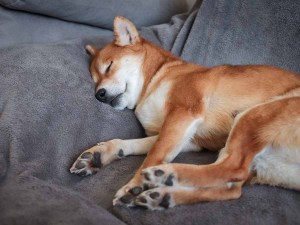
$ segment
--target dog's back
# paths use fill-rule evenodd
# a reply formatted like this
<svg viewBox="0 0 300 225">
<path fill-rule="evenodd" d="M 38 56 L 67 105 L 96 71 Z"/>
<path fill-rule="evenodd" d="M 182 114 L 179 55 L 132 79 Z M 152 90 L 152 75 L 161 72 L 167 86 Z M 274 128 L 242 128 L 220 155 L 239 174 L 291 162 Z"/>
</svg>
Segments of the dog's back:
<svg viewBox="0 0 300 225">
<path fill-rule="evenodd" d="M 204 120 L 194 137 L 194 142 L 203 147 L 213 150 L 218 150 L 224 146 L 233 122 L 236 115 L 251 107 L 269 100 L 274 97 L 282 95 L 300 86 L 300 77 L 293 73 L 276 67 L 259 65 L 235 66 L 228 65 L 209 68 L 198 67 L 192 64 L 184 63 L 168 67 L 164 74 L 160 75 L 160 79 L 156 81 L 155 88 L 151 87 L 151 92 L 156 94 L 155 90 L 165 86 L 171 86 L 163 108 L 160 109 L 161 112 L 168 111 L 168 113 L 178 107 L 184 107 L 188 109 L 193 110 L 195 114 L 202 115 Z M 152 95 L 149 92 L 147 98 Z M 143 115 L 139 115 L 143 121 Z"/>
</svg>

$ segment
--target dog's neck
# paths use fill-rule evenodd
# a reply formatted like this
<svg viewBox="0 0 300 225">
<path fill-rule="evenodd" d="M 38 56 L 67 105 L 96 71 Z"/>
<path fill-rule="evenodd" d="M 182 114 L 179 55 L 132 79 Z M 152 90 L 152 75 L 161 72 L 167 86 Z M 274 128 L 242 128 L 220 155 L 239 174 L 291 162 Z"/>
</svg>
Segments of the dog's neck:
<svg viewBox="0 0 300 225">
<path fill-rule="evenodd" d="M 143 67 L 143 72 L 144 80 L 141 95 L 142 98 L 146 91 L 148 86 L 152 79 L 157 73 L 164 64 L 169 62 L 176 61 L 184 61 L 179 58 L 178 58 L 171 53 L 161 48 L 160 48 L 153 44 L 145 40 L 143 42 L 143 46 L 145 50 L 144 60 Z"/>
</svg>

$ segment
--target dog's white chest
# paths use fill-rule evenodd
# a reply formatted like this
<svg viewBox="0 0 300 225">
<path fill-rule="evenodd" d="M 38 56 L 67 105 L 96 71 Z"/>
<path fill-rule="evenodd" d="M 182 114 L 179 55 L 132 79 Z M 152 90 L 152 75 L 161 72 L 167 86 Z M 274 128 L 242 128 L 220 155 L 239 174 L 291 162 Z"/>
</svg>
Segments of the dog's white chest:
<svg viewBox="0 0 300 225">
<path fill-rule="evenodd" d="M 138 105 L 135 111 L 135 113 L 141 123 L 146 131 L 146 134 L 150 136 L 157 134 L 160 130 L 165 118 L 165 108 L 166 102 L 170 88 L 170 84 L 168 83 L 163 83 L 153 91 L 150 93 L 146 93 L 146 97 L 143 99 L 141 101 Z"/>
</svg>

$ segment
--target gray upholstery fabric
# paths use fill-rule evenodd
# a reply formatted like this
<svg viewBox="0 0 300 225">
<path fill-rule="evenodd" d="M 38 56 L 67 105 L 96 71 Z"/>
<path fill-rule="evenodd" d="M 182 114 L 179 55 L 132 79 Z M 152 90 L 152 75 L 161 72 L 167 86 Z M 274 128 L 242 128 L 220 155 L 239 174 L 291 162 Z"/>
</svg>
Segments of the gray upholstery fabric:
<svg viewBox="0 0 300 225">
<path fill-rule="evenodd" d="M 10 10 L 1 6 L 0 7 L 0 48 L 24 44 L 59 42 L 59 41 L 85 37 L 92 36 L 107 36 L 112 34 L 111 31 L 91 26 L 75 23 L 64 21 L 57 19 L 25 12 Z"/>
<path fill-rule="evenodd" d="M 112 207 L 112 200 L 116 191 L 129 180 L 142 161 L 143 156 L 132 156 L 113 163 L 103 168 L 94 176 L 83 178 L 69 173 L 69 167 L 80 153 L 97 142 L 117 138 L 136 138 L 144 136 L 143 130 L 131 110 L 117 111 L 108 106 L 97 101 L 94 97 L 94 85 L 88 70 L 89 58 L 84 49 L 85 43 L 93 43 L 100 47 L 111 40 L 111 35 L 95 38 L 93 31 L 88 34 L 82 25 L 82 36 L 74 31 L 80 25 L 71 25 L 66 34 L 78 39 L 47 44 L 20 45 L 21 39 L 10 34 L 12 47 L 0 49 L 0 220 L 3 225 L 20 224 L 123 224 L 224 224 L 297 224 L 300 220 L 299 208 L 300 204 L 300 192 L 265 186 L 249 186 L 244 188 L 242 199 L 220 202 L 201 203 L 190 206 L 181 206 L 161 212 L 153 212 L 140 209 L 132 209 Z M 175 16 L 170 23 L 142 28 L 143 36 L 189 61 L 210 65 L 226 63 L 265 63 L 279 66 L 299 73 L 299 22 L 299 3 L 292 0 L 266 0 L 254 1 L 240 0 L 231 1 L 215 0 L 204 0 L 199 10 L 195 9 L 188 15 Z M 213 162 L 217 156 L 209 151 L 200 153 L 182 153 L 176 158 L 177 162 L 204 164 Z M 41 17 L 41 24 L 32 20 L 32 31 L 48 24 L 46 17 Z M 25 18 L 9 14 L 9 23 Z M 26 27 L 18 26 L 24 33 L 24 38 L 30 42 Z M 58 35 L 57 41 L 65 38 L 59 36 L 59 30 L 53 29 L 54 35 Z M 4 9 L 0 14 L 8 15 Z M 201 1 L 196 4 L 199 8 Z"/>
<path fill-rule="evenodd" d="M 86 178 L 71 175 L 68 170 L 78 154 L 88 147 L 98 142 L 115 138 L 125 138 L 142 137 L 143 131 L 131 110 L 117 111 L 106 105 L 99 103 L 94 97 L 94 85 L 88 70 L 88 64 L 89 58 L 84 49 L 84 41 L 74 41 L 61 44 L 27 46 L 0 50 L 0 66 L 1 70 L 0 95 L 0 106 L 1 110 L 0 125 L 0 216 L 1 224 L 20 224 L 56 224 L 57 220 L 62 224 L 98 224 L 100 220 L 104 224 L 118 224 L 118 220 L 100 207 L 111 208 L 111 200 L 119 186 L 123 184 L 125 178 L 129 178 L 131 166 L 122 166 L 114 164 L 110 167 L 106 167 L 94 177 Z"/>
<path fill-rule="evenodd" d="M 249 1 L 243 0 L 233 1 L 219 0 L 205 1 L 198 1 L 198 3 L 202 2 L 200 10 L 192 11 L 181 27 L 182 21 L 178 22 L 178 19 L 185 16 L 174 17 L 172 25 L 160 25 L 149 28 L 145 28 L 146 32 L 149 37 L 155 36 L 159 40 L 163 47 L 169 49 L 175 54 L 190 62 L 198 63 L 203 65 L 210 66 L 225 64 L 268 64 L 281 67 L 296 72 L 300 73 L 300 12 L 300 1 L 262 0 Z"/>
<path fill-rule="evenodd" d="M 219 224 L 220 225 L 260 225 L 264 224 L 271 225 L 292 224 L 294 225 L 299 224 L 300 218 L 299 214 L 300 194 L 293 191 L 266 186 L 246 186 L 243 190 L 243 196 L 238 200 L 214 202 L 208 202 L 187 206 L 180 206 L 164 211 L 149 211 L 142 209 L 134 209 L 120 208 L 118 207 L 114 208 L 114 214 L 126 223 L 128 224 L 143 225 L 162 224 L 167 225 L 171 224 L 198 225 L 198 224 L 213 225 Z"/>
<path fill-rule="evenodd" d="M 89 224 L 118 225 L 124 225 L 124 223 L 113 216 L 95 202 L 90 201 L 89 199 L 66 189 L 59 185 L 52 184 L 41 180 L 35 177 L 19 175 L 18 178 L 3 185 L 1 185 L 0 198 L 1 199 L 0 206 L 0 216 L 2 225 L 20 225 L 51 224 L 55 225 L 60 224 L 91 225 Z"/>
<path fill-rule="evenodd" d="M 149 1 L 141 0 L 68 0 L 53 0 L 49 1 L 39 0 L 0 0 L 0 4 L 8 8 L 22 10 L 30 12 L 37 13 L 54 17 L 69 21 L 82 23 L 108 29 L 112 29 L 112 24 L 114 17 L 119 15 L 124 16 L 132 20 L 139 27 L 146 26 L 168 22 L 172 15 L 182 13 L 188 10 L 186 2 L 181 0 L 153 0 Z"/>
</svg>

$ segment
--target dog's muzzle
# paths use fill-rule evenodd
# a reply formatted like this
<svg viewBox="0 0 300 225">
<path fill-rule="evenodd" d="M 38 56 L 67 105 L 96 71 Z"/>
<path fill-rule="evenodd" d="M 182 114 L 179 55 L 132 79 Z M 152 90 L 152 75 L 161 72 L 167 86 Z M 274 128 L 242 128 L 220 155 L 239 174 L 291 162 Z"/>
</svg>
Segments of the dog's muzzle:
<svg viewBox="0 0 300 225">
<path fill-rule="evenodd" d="M 108 95 L 106 89 L 102 88 L 100 89 L 99 89 L 95 95 L 96 99 L 99 100 L 99 101 L 104 103 L 109 104 L 113 107 L 115 107 L 119 105 L 123 95 L 123 93 L 121 93 L 117 95 L 114 96 Z"/>
<path fill-rule="evenodd" d="M 102 88 L 98 90 L 95 95 L 96 99 L 104 103 L 107 103 L 108 101 L 108 99 L 106 95 L 106 89 Z"/>
</svg>

